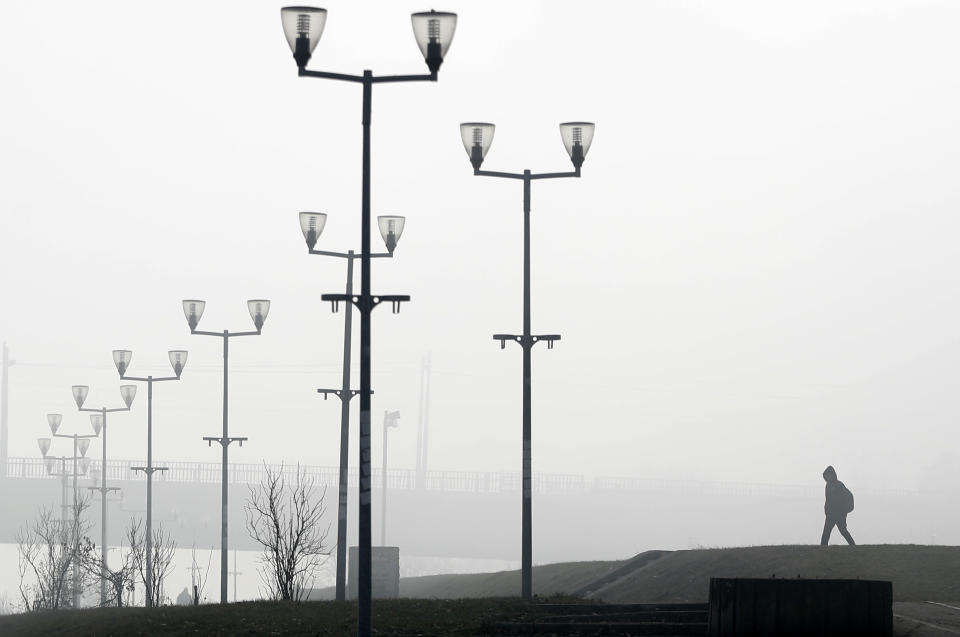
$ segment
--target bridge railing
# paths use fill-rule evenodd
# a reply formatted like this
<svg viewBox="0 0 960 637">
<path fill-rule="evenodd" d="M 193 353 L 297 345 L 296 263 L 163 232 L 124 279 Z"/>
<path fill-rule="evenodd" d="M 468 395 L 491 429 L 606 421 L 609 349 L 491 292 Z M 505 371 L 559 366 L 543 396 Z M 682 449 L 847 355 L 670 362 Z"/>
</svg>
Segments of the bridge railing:
<svg viewBox="0 0 960 637">
<path fill-rule="evenodd" d="M 574 493 L 590 491 L 618 491 L 640 493 L 714 494 L 718 495 L 792 497 L 804 498 L 820 496 L 823 492 L 822 485 L 787 485 L 781 484 L 683 480 L 601 476 L 588 479 L 578 474 L 535 473 L 532 477 L 532 487 L 535 493 Z M 519 472 L 426 471 L 420 473 L 407 469 L 392 469 L 387 472 L 388 489 L 484 493 L 515 493 L 521 490 L 521 476 Z M 221 483 L 223 467 L 217 462 L 157 461 L 154 466 L 165 466 L 169 470 L 156 473 L 153 479 L 157 482 L 196 483 Z M 7 464 L 7 478 L 57 478 L 47 475 L 42 458 L 9 457 Z M 228 482 L 234 484 L 258 484 L 265 475 L 265 465 L 258 463 L 230 463 L 228 467 Z M 131 466 L 144 466 L 144 460 L 116 459 L 107 463 L 107 482 L 145 480 L 144 473 L 131 471 Z M 339 481 L 339 468 L 330 466 L 300 465 L 306 476 L 318 485 L 326 485 L 328 489 L 335 489 Z M 856 493 L 865 496 L 914 496 L 917 491 L 859 488 Z M 281 472 L 288 483 L 296 479 L 297 464 L 267 465 L 273 472 Z M 372 487 L 377 490 L 383 486 L 382 470 L 375 468 L 372 473 Z M 358 487 L 358 470 L 353 468 L 348 471 L 348 487 Z M 81 484 L 91 485 L 90 477 L 81 477 Z M 100 469 L 99 462 L 94 460 L 90 468 Z"/>
</svg>

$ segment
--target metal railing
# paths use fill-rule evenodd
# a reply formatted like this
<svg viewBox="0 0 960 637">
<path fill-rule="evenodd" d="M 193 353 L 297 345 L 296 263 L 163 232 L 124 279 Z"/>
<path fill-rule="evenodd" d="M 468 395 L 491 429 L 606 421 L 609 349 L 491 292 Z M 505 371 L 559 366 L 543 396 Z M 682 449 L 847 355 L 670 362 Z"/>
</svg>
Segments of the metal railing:
<svg viewBox="0 0 960 637">
<path fill-rule="evenodd" d="M 534 493 L 574 493 L 604 491 L 643 493 L 704 494 L 741 496 L 803 498 L 823 496 L 823 485 L 788 485 L 784 484 L 681 480 L 601 476 L 590 479 L 578 474 L 535 473 L 532 477 Z M 417 471 L 406 469 L 392 469 L 387 472 L 388 489 L 439 491 L 490 494 L 520 492 L 522 474 L 515 472 L 427 471 L 418 476 Z M 155 473 L 154 482 L 220 484 L 222 470 L 220 462 L 156 461 L 154 466 L 167 466 L 169 471 Z M 42 458 L 10 457 L 7 464 L 7 478 L 57 479 L 48 475 Z M 228 481 L 233 484 L 257 484 L 265 477 L 265 465 L 256 463 L 233 463 L 228 466 Z M 107 481 L 145 481 L 143 473 L 130 471 L 130 467 L 145 465 L 143 460 L 118 459 L 107 462 Z M 337 467 L 309 465 L 300 465 L 306 476 L 318 485 L 334 488 L 338 481 L 339 471 Z M 917 495 L 918 491 L 859 488 L 857 495 L 893 497 Z M 281 472 L 288 483 L 296 478 L 297 464 L 267 465 L 273 472 Z M 354 468 L 348 472 L 348 486 L 354 489 L 358 484 L 358 470 Z M 382 472 L 375 468 L 373 472 L 373 488 L 378 489 L 383 486 Z M 90 467 L 98 470 L 101 464 L 95 460 Z M 89 477 L 82 477 L 81 481 L 89 481 Z"/>
</svg>

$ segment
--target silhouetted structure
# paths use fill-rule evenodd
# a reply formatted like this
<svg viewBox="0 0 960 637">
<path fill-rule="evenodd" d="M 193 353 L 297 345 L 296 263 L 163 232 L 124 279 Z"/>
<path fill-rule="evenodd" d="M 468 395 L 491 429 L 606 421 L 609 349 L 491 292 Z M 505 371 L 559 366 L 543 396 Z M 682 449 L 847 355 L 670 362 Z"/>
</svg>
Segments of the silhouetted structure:
<svg viewBox="0 0 960 637">
<path fill-rule="evenodd" d="M 854 540 L 847 529 L 846 520 L 848 513 L 854 509 L 854 500 L 853 495 L 837 477 L 836 471 L 832 466 L 828 466 L 823 473 L 823 477 L 826 482 L 825 491 L 825 503 L 824 507 L 825 521 L 821 541 L 822 547 L 827 545 L 834 526 L 836 526 L 849 545 L 855 545 Z"/>
</svg>

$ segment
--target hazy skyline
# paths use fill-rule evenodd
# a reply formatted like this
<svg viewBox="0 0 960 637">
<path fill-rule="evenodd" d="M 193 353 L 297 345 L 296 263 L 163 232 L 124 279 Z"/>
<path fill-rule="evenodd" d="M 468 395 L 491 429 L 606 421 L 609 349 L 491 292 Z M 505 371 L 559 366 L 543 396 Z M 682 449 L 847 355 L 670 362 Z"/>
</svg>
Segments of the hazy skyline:
<svg viewBox="0 0 960 637">
<path fill-rule="evenodd" d="M 960 257 L 957 250 L 960 158 L 959 4 L 947 2 L 677 3 L 665 1 L 623 4 L 452 2 L 434 8 L 459 13 L 457 32 L 436 84 L 376 87 L 373 99 L 373 211 L 408 216 L 395 259 L 374 262 L 373 292 L 412 295 L 398 316 L 381 307 L 373 321 L 373 463 L 379 466 L 382 411 L 400 410 L 401 426 L 390 433 L 390 466 L 414 467 L 421 357 L 432 353 L 430 468 L 520 471 L 520 348 L 501 350 L 492 333 L 521 331 L 521 185 L 474 176 L 457 131 L 461 121 L 492 121 L 498 126 L 484 169 L 568 170 L 557 124 L 569 120 L 594 120 L 598 128 L 580 180 L 533 183 L 533 332 L 563 334 L 557 348 L 533 350 L 533 469 L 542 472 L 820 484 L 823 467 L 833 464 L 849 487 L 918 487 L 934 464 L 960 475 L 954 432 L 960 411 Z M 230 460 L 337 464 L 339 401 L 323 401 L 315 388 L 339 386 L 343 314 L 332 314 L 319 294 L 343 290 L 345 264 L 307 254 L 296 217 L 302 209 L 329 213 L 318 249 L 359 249 L 360 90 L 357 86 L 298 77 L 279 23 L 280 3 L 50 3 L 10 2 L 0 7 L 0 72 L 5 90 L 0 166 L 6 178 L 0 192 L 0 333 L 18 364 L 10 372 L 10 455 L 37 456 L 36 438 L 46 435 L 45 413 L 63 412 L 65 432 L 88 431 L 88 417 L 75 412 L 69 385 L 89 384 L 89 405 L 121 405 L 111 349 L 133 349 L 131 375 L 167 374 L 167 349 L 190 350 L 182 381 L 155 387 L 154 459 L 220 461 L 200 438 L 220 433 L 220 343 L 190 335 L 179 304 L 184 297 L 208 300 L 201 329 L 250 329 L 245 299 L 268 298 L 274 302 L 261 336 L 231 343 L 231 434 L 251 438 Z M 415 4 L 335 1 L 309 68 L 352 73 L 426 73 L 409 24 Z M 110 416 L 109 455 L 114 458 L 145 457 L 146 391 L 142 386 L 132 413 Z"/>
</svg>

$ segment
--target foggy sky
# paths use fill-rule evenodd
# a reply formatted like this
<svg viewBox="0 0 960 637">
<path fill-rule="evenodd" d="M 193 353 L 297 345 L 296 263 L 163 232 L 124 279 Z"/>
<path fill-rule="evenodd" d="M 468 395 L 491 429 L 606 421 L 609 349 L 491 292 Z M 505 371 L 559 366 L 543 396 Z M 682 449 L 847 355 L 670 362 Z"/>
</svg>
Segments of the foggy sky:
<svg viewBox="0 0 960 637">
<path fill-rule="evenodd" d="M 459 138 L 460 121 L 492 121 L 498 129 L 484 169 L 570 170 L 556 125 L 567 120 L 595 120 L 598 129 L 580 178 L 533 183 L 533 331 L 564 336 L 555 349 L 533 350 L 533 471 L 806 484 L 832 463 L 849 486 L 917 487 L 936 463 L 956 466 L 960 363 L 960 224 L 959 5 L 951 2 L 870 2 L 685 3 L 451 2 L 434 8 L 459 12 L 457 32 L 436 84 L 377 85 L 373 97 L 373 211 L 408 216 L 395 259 L 374 262 L 373 292 L 413 296 L 398 316 L 381 307 L 373 316 L 374 462 L 378 467 L 383 410 L 401 410 L 400 427 L 390 433 L 391 466 L 414 467 L 421 357 L 432 353 L 430 469 L 520 471 L 520 347 L 501 350 L 492 333 L 521 331 L 522 191 L 520 182 L 475 177 Z M 133 349 L 131 375 L 168 374 L 167 349 L 190 350 L 182 381 L 155 386 L 154 458 L 219 462 L 200 438 L 220 434 L 220 341 L 190 334 L 179 305 L 182 298 L 207 299 L 201 330 L 252 329 L 244 301 L 264 297 L 274 302 L 262 336 L 231 341 L 231 435 L 250 436 L 231 460 L 337 464 L 339 403 L 316 394 L 316 387 L 339 387 L 343 314 L 332 314 L 319 295 L 344 289 L 345 263 L 307 254 L 296 216 L 301 209 L 329 213 L 319 250 L 359 249 L 361 94 L 357 85 L 298 77 L 280 26 L 278 3 L 7 2 L 0 5 L 0 173 L 0 333 L 18 362 L 10 374 L 10 454 L 35 457 L 47 412 L 63 412 L 65 432 L 88 432 L 88 416 L 75 413 L 70 384 L 90 384 L 88 406 L 121 405 L 111 349 Z M 348 73 L 426 73 L 408 17 L 428 5 L 335 0 L 309 68 Z M 110 456 L 135 459 L 145 456 L 146 388 L 142 386 L 132 413 L 110 416 Z"/>
</svg>

